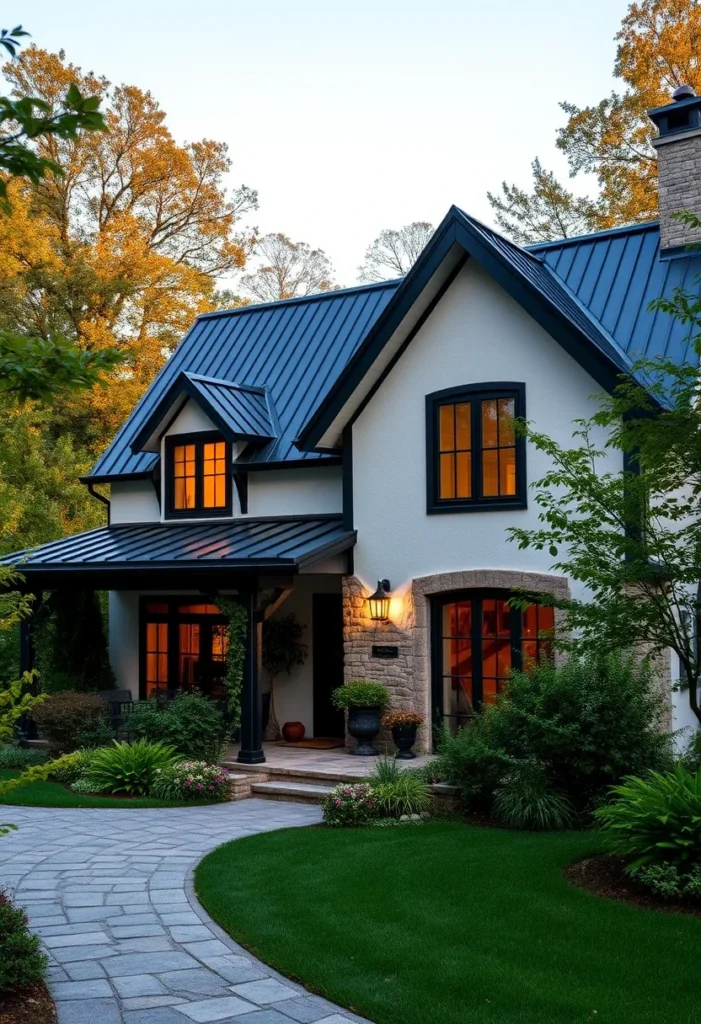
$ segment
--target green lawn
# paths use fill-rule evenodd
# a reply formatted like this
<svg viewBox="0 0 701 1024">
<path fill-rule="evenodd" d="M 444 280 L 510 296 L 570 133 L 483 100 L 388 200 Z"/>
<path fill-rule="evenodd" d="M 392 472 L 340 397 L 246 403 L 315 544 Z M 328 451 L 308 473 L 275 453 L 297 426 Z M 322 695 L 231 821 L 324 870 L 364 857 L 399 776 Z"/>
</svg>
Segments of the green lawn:
<svg viewBox="0 0 701 1024">
<path fill-rule="evenodd" d="M 196 888 L 202 904 L 230 934 L 270 964 L 337 1003 L 383 1024 L 701 1024 L 699 985 L 701 919 L 641 910 L 575 889 L 561 876 L 564 866 L 597 850 L 596 835 L 584 833 L 531 834 L 473 827 L 453 822 L 437 822 L 413 828 L 346 830 L 312 828 L 263 833 L 226 844 L 204 858 L 196 872 Z"/>
<path fill-rule="evenodd" d="M 4 799 L 0 797 L 0 805 L 61 807 L 70 808 L 146 808 L 184 806 L 184 805 L 148 797 L 129 799 L 86 795 L 74 793 L 57 782 L 33 782 L 22 786 L 14 790 Z M 20 772 L 1 770 L 0 775 L 0 782 L 16 777 Z M 198 801 L 197 806 L 201 805 Z"/>
</svg>

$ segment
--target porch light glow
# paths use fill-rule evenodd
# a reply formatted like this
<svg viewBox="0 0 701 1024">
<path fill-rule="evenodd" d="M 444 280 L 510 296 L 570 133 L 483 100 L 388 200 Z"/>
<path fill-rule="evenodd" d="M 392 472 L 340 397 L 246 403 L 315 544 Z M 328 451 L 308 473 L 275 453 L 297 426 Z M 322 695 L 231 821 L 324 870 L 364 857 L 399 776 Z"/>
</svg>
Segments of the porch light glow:
<svg viewBox="0 0 701 1024">
<path fill-rule="evenodd" d="M 370 619 L 374 621 L 387 621 L 389 618 L 390 602 L 391 598 L 390 593 L 390 582 L 386 579 L 378 580 L 377 590 L 371 596 L 367 598 Z"/>
</svg>

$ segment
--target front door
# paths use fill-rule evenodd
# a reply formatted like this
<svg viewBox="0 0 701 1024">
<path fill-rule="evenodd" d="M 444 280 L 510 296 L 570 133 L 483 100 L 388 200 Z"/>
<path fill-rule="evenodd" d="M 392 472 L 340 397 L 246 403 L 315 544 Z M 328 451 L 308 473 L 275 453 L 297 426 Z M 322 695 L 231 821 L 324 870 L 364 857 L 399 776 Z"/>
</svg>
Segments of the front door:
<svg viewBox="0 0 701 1024">
<path fill-rule="evenodd" d="M 190 692 L 197 690 L 217 700 L 225 698 L 223 680 L 225 675 L 228 634 L 226 620 L 214 604 L 183 598 L 169 599 L 146 600 L 142 603 L 142 697 L 148 698 L 158 695 L 173 695 L 178 692 Z"/>
<path fill-rule="evenodd" d="M 342 711 L 334 707 L 331 700 L 332 691 L 343 684 L 343 633 L 342 596 L 338 594 L 314 594 L 312 610 L 313 706 L 313 737 L 341 738 L 344 734 L 344 716 Z"/>
</svg>

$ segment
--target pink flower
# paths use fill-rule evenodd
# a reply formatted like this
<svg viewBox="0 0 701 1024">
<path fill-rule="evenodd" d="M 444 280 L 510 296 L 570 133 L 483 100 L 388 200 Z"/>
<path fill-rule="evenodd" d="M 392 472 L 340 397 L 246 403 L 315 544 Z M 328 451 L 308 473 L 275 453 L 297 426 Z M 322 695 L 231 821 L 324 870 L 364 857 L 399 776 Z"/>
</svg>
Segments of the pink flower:
<svg viewBox="0 0 701 1024">
<path fill-rule="evenodd" d="M 189 780 L 185 780 L 184 784 L 186 787 L 190 786 L 190 782 Z"/>
<path fill-rule="evenodd" d="M 199 783 L 196 788 L 199 790 L 201 790 L 204 788 L 202 784 L 200 783 Z"/>
</svg>

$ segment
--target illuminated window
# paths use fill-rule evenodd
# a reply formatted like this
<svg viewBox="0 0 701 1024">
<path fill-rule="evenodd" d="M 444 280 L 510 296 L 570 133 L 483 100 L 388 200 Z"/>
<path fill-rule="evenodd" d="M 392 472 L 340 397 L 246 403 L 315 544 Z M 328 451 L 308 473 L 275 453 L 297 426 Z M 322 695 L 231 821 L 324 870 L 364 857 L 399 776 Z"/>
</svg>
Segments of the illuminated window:
<svg viewBox="0 0 701 1024">
<path fill-rule="evenodd" d="M 513 669 L 528 667 L 552 656 L 552 637 L 554 626 L 554 611 L 552 607 L 530 605 L 523 611 L 509 606 L 509 591 L 470 591 L 436 600 L 432 617 L 436 672 L 433 683 L 435 712 L 453 732 L 466 723 L 484 702 L 492 703 L 503 690 Z"/>
<path fill-rule="evenodd" d="M 146 626 L 145 645 L 146 693 L 147 699 L 168 688 L 168 626 L 166 622 L 153 622 L 147 621 Z"/>
<path fill-rule="evenodd" d="M 525 416 L 525 388 L 519 384 L 481 385 L 452 389 L 427 396 L 427 509 L 429 513 L 476 510 L 502 507 L 525 508 L 525 441 L 516 431 L 516 419 Z"/>
<path fill-rule="evenodd" d="M 167 516 L 174 517 L 231 515 L 231 455 L 230 444 L 219 436 L 206 434 L 182 436 L 167 438 L 166 455 L 169 471 L 167 479 Z"/>
</svg>

